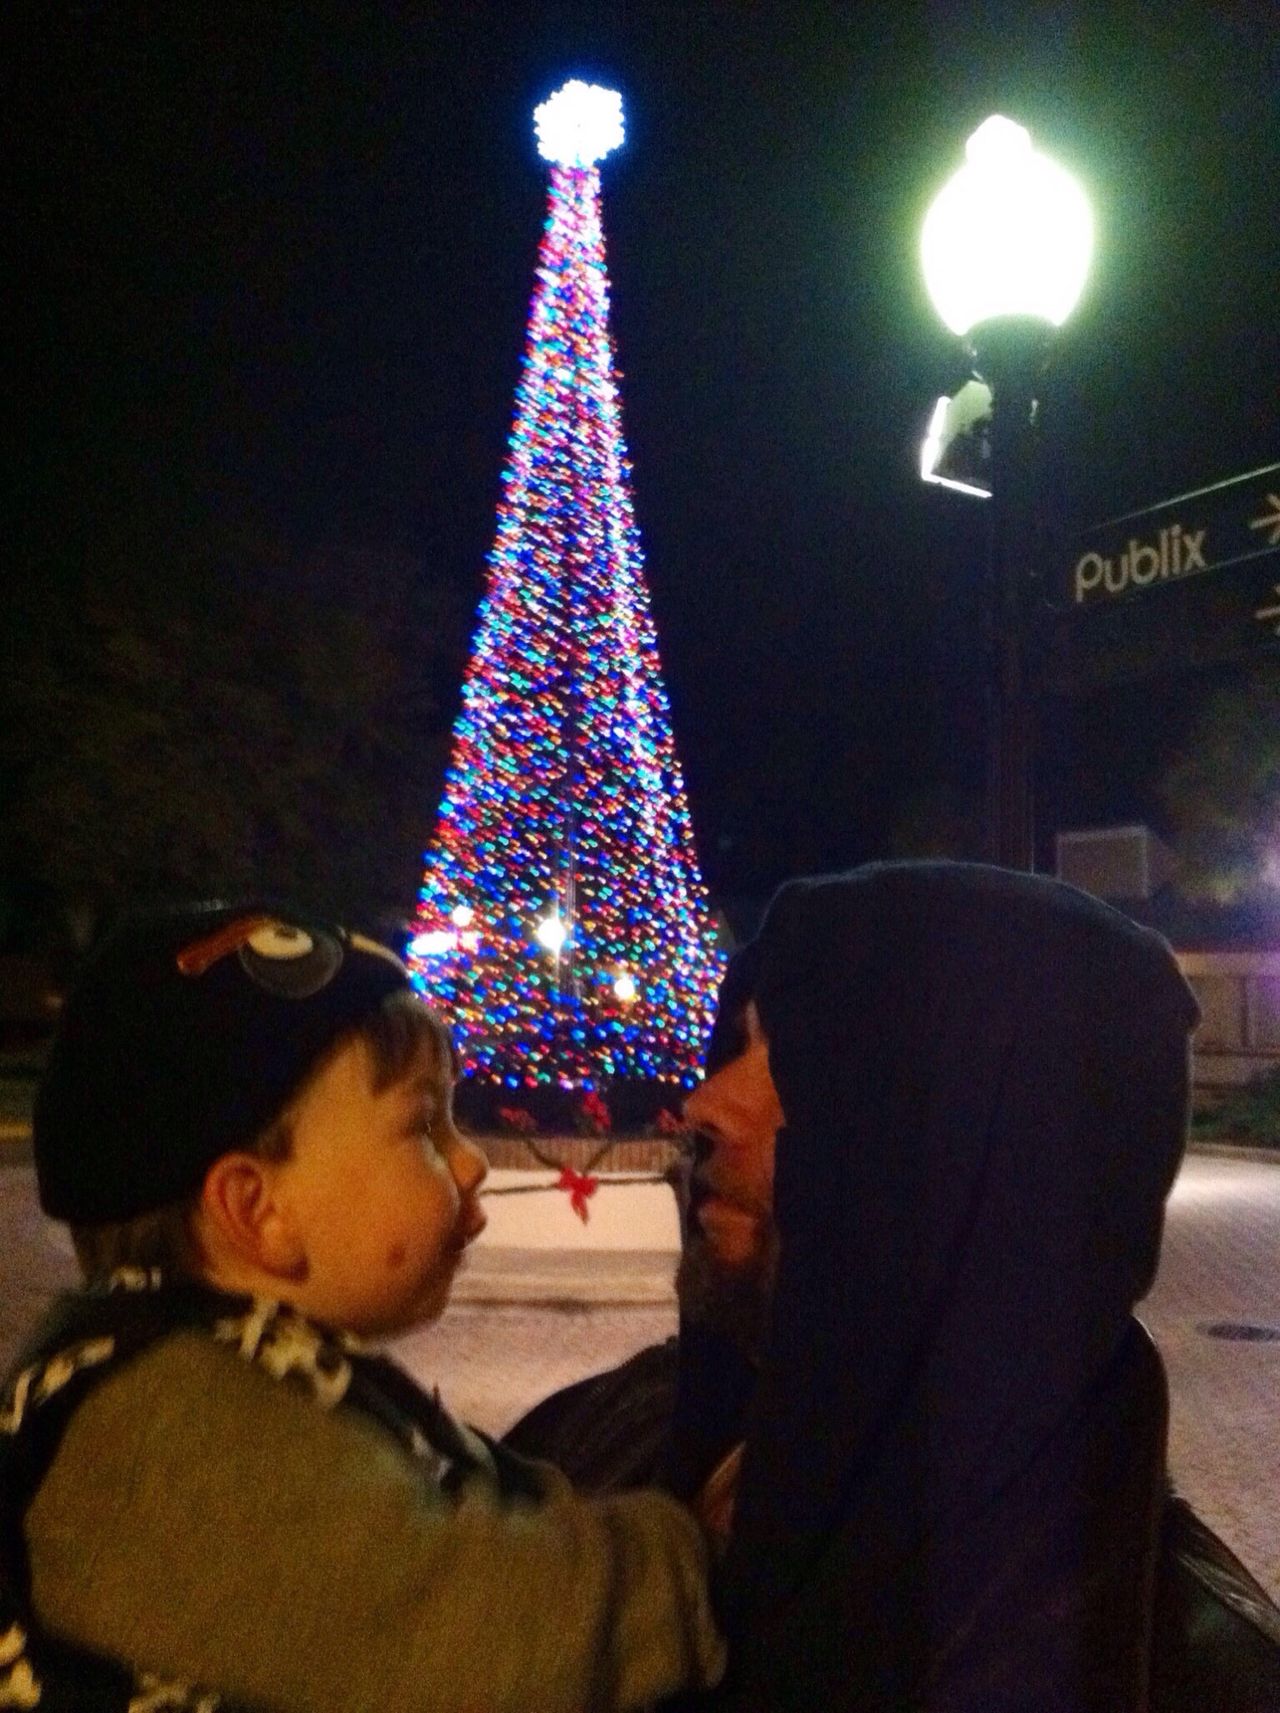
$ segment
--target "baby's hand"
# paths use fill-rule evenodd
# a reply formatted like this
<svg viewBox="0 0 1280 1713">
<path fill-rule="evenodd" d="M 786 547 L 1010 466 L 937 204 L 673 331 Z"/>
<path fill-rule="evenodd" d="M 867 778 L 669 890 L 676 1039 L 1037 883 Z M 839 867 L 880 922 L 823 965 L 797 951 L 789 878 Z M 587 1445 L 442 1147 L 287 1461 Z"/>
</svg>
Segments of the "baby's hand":
<svg viewBox="0 0 1280 1713">
<path fill-rule="evenodd" d="M 739 1443 L 726 1456 L 716 1468 L 692 1503 L 693 1512 L 715 1546 L 722 1550 L 727 1544 L 732 1525 L 738 1485 L 746 1443 Z"/>
</svg>

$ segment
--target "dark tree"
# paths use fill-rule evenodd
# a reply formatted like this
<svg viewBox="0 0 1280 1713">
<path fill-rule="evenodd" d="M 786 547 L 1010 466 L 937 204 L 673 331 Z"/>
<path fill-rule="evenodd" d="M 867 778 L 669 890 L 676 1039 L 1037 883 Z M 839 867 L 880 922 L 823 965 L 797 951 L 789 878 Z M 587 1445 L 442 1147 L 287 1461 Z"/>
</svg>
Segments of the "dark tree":
<svg viewBox="0 0 1280 1713">
<path fill-rule="evenodd" d="M 1163 791 L 1181 864 L 1181 886 L 1190 894 L 1222 903 L 1240 902 L 1280 887 L 1280 667 L 1271 659 L 1252 668 L 1208 698 L 1184 744 L 1165 772 Z"/>
<path fill-rule="evenodd" d="M 260 890 L 296 897 L 318 909 L 392 920 L 409 914 L 448 738 L 437 691 L 460 644 L 457 604 L 423 597 L 420 568 L 408 554 L 340 548 L 297 550 L 261 530 L 205 526 L 92 546 L 79 567 L 40 567 L 19 588 L 10 616 L 11 660 L 3 676 L 0 775 L 7 785 L 2 856 L 12 887 L 40 886 L 80 939 L 105 912 L 141 899 Z"/>
</svg>

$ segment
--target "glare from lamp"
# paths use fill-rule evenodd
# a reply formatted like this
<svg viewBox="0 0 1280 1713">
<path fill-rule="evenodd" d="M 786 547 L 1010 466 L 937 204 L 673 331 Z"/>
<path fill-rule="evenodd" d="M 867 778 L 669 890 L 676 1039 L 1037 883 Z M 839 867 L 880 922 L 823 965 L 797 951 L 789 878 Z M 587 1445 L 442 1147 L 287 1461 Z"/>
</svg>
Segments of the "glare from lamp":
<svg viewBox="0 0 1280 1713">
<path fill-rule="evenodd" d="M 620 971 L 613 984 L 613 991 L 617 999 L 624 1004 L 630 1004 L 636 999 L 638 991 L 635 981 L 627 971 Z"/>
<path fill-rule="evenodd" d="M 470 927 L 474 919 L 474 910 L 466 904 L 459 904 L 451 910 L 450 919 L 458 929 L 465 929 Z"/>
<path fill-rule="evenodd" d="M 927 289 L 940 318 L 957 335 L 964 336 L 981 323 L 1001 317 L 1029 317 L 1060 327 L 1077 304 L 1087 276 L 1093 248 L 1093 219 L 1085 192 L 1067 171 L 1033 148 L 1029 131 L 998 114 L 987 119 L 967 141 L 965 163 L 940 191 L 926 215 L 921 240 L 921 257 Z"/>
<path fill-rule="evenodd" d="M 989 386 L 975 379 L 967 383 L 952 397 L 940 397 L 936 403 L 921 450 L 921 476 L 924 481 L 975 497 L 986 499 L 991 497 L 990 475 L 986 465 L 984 432 L 989 426 L 992 409 L 992 394 Z"/>
</svg>

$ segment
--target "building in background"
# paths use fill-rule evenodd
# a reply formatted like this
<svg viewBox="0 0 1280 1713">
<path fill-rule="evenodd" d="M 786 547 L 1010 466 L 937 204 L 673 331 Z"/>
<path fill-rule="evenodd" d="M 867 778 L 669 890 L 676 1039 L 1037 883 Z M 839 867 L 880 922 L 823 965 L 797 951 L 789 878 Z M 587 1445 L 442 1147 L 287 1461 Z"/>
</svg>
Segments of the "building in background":
<svg viewBox="0 0 1280 1713">
<path fill-rule="evenodd" d="M 1209 1100 L 1280 1069 L 1280 911 L 1253 905 L 1221 906 L 1191 903 L 1176 891 L 1176 855 L 1146 826 L 1134 825 L 1062 831 L 1056 837 L 1058 877 L 1109 901 L 1167 937 L 1200 1004 L 1203 1016 L 1194 1042 L 1196 1091 Z"/>
</svg>

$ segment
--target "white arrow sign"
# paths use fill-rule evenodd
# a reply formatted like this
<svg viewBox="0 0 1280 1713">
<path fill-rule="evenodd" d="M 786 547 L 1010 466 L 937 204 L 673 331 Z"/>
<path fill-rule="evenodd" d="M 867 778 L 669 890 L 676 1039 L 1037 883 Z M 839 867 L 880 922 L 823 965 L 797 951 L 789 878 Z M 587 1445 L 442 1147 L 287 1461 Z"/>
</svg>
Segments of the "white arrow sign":
<svg viewBox="0 0 1280 1713">
<path fill-rule="evenodd" d="M 1280 637 L 1280 601 L 1276 605 L 1259 609 L 1255 612 L 1255 618 L 1260 622 L 1267 623 L 1274 620 L 1273 628 L 1276 635 Z M 1280 598 L 1280 582 L 1273 586 L 1275 594 Z"/>
<path fill-rule="evenodd" d="M 1249 522 L 1250 530 L 1270 530 L 1269 545 L 1274 546 L 1280 545 L 1280 495 L 1268 491 L 1267 498 L 1268 505 L 1272 508 L 1270 512 Z"/>
</svg>

